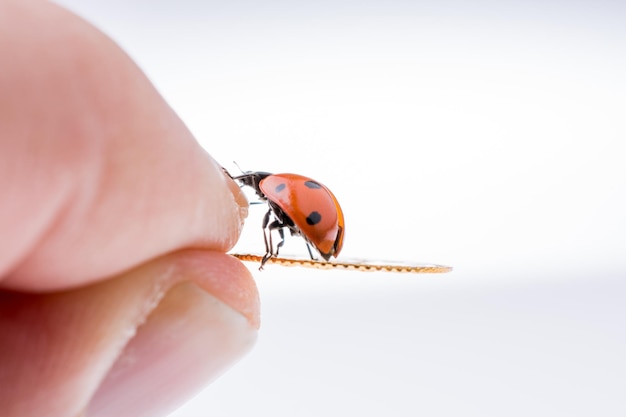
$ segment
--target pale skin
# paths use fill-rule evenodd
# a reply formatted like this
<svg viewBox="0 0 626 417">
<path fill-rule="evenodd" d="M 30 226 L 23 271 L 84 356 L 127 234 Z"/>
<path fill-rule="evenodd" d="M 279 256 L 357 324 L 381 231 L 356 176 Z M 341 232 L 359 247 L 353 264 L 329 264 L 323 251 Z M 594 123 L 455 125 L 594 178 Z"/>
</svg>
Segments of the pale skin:
<svg viewBox="0 0 626 417">
<path fill-rule="evenodd" d="M 3 416 L 157 416 L 169 413 L 235 362 L 253 345 L 259 322 L 258 294 L 250 273 L 240 262 L 225 254 L 236 242 L 247 212 L 247 203 L 236 184 L 223 174 L 218 164 L 205 152 L 131 59 L 112 41 L 89 24 L 52 3 L 10 2 L 0 3 L 0 189 L 2 193 L 0 215 L 0 408 Z"/>
</svg>

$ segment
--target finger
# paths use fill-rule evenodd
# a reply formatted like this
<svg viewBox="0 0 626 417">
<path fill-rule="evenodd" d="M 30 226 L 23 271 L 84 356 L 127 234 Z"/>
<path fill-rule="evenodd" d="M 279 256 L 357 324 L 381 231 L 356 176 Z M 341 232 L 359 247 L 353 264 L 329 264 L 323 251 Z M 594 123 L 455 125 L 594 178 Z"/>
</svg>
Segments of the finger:
<svg viewBox="0 0 626 417">
<path fill-rule="evenodd" d="M 51 294 L 2 293 L 0 317 L 0 356 L 4 361 L 0 375 L 0 408 L 3 416 L 40 416 L 43 409 L 47 417 L 77 415 L 87 408 L 89 416 L 152 416 L 165 415 L 221 373 L 250 348 L 254 341 L 258 324 L 258 294 L 248 271 L 239 261 L 223 253 L 203 251 L 182 251 L 163 257 L 112 279 L 77 289 Z"/>
<path fill-rule="evenodd" d="M 0 186 L 3 191 L 3 203 L 0 207 L 0 274 L 5 288 L 25 290 L 53 290 L 83 285 L 123 271 L 146 260 L 182 247 L 198 247 L 226 251 L 236 242 L 246 211 L 246 203 L 237 186 L 224 176 L 218 164 L 203 151 L 180 120 L 133 62 L 109 39 L 86 22 L 49 2 L 1 2 L 0 7 L 0 59 L 7 64 L 0 73 Z"/>
</svg>

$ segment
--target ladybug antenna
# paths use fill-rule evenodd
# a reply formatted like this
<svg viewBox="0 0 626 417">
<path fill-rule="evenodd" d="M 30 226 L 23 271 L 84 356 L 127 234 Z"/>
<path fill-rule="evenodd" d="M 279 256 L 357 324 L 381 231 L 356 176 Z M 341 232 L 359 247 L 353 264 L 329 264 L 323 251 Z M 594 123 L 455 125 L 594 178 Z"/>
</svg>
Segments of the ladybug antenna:
<svg viewBox="0 0 626 417">
<path fill-rule="evenodd" d="M 238 168 L 241 173 L 241 174 L 245 174 L 248 172 L 244 172 L 237 163 L 236 161 L 233 161 L 233 164 Z"/>
</svg>

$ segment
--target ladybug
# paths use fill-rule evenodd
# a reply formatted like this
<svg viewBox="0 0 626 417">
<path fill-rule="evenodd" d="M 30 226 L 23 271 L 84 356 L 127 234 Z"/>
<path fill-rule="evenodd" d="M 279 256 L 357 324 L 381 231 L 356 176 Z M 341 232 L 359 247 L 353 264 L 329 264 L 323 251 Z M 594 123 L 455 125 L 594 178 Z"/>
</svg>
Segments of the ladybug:
<svg viewBox="0 0 626 417">
<path fill-rule="evenodd" d="M 277 257 L 279 250 L 285 242 L 284 230 L 288 229 L 292 236 L 302 236 L 307 243 L 307 248 L 311 259 L 315 259 L 310 246 L 314 247 L 324 260 L 328 261 L 332 257 L 337 257 L 342 248 L 345 227 L 342 209 L 333 193 L 324 185 L 310 178 L 301 175 L 287 173 L 275 174 L 257 171 L 247 171 L 241 175 L 233 177 L 226 172 L 231 178 L 246 186 L 253 188 L 261 200 L 267 201 L 269 208 L 263 219 L 262 226 L 266 251 L 261 261 L 261 270 L 270 257 Z M 278 231 L 281 240 L 274 248 L 272 240 L 272 233 L 274 229 Z"/>
</svg>

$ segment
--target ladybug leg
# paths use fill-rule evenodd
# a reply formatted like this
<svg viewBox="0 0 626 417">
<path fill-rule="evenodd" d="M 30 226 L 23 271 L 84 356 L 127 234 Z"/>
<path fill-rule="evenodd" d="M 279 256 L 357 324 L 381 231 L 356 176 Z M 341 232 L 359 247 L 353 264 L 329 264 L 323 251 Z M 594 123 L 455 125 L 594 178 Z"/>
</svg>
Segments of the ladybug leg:
<svg viewBox="0 0 626 417">
<path fill-rule="evenodd" d="M 285 241 L 284 230 L 283 231 L 284 225 L 279 220 L 275 220 L 267 226 L 266 230 L 268 231 L 269 239 L 269 244 L 266 244 L 266 252 L 267 250 L 266 256 L 278 256 L 279 248 L 282 247 Z M 275 247 L 272 239 L 272 231 L 277 230 L 280 236 L 281 240 Z"/>
<path fill-rule="evenodd" d="M 271 209 L 265 214 L 262 224 L 262 228 L 264 233 L 264 241 L 266 249 L 266 252 L 262 259 L 260 269 L 262 269 L 265 263 L 273 256 L 278 256 L 279 248 L 283 246 L 285 242 L 285 237 L 283 228 L 284 226 L 282 222 L 277 219 L 270 223 L 270 219 L 273 212 Z M 281 240 L 278 244 L 274 247 L 272 236 L 272 230 L 278 230 Z"/>
<path fill-rule="evenodd" d="M 310 243 L 306 242 L 306 246 L 310 256 L 311 260 L 317 261 L 317 259 L 314 255 L 311 249 Z"/>
<path fill-rule="evenodd" d="M 279 248 L 280 248 L 284 245 L 285 241 L 285 237 L 283 228 L 281 224 L 278 224 L 276 227 L 278 230 L 281 240 L 276 246 L 276 250 L 274 254 L 276 256 L 278 256 L 279 252 Z M 278 221 L 277 221 L 273 223 L 278 223 Z"/>
<path fill-rule="evenodd" d="M 272 249 L 271 230 L 268 226 L 270 217 L 272 212 L 271 208 L 265 215 L 262 222 L 262 227 L 266 252 L 262 259 L 261 264 L 259 270 L 262 270 L 264 265 L 267 261 L 272 255 Z"/>
</svg>

